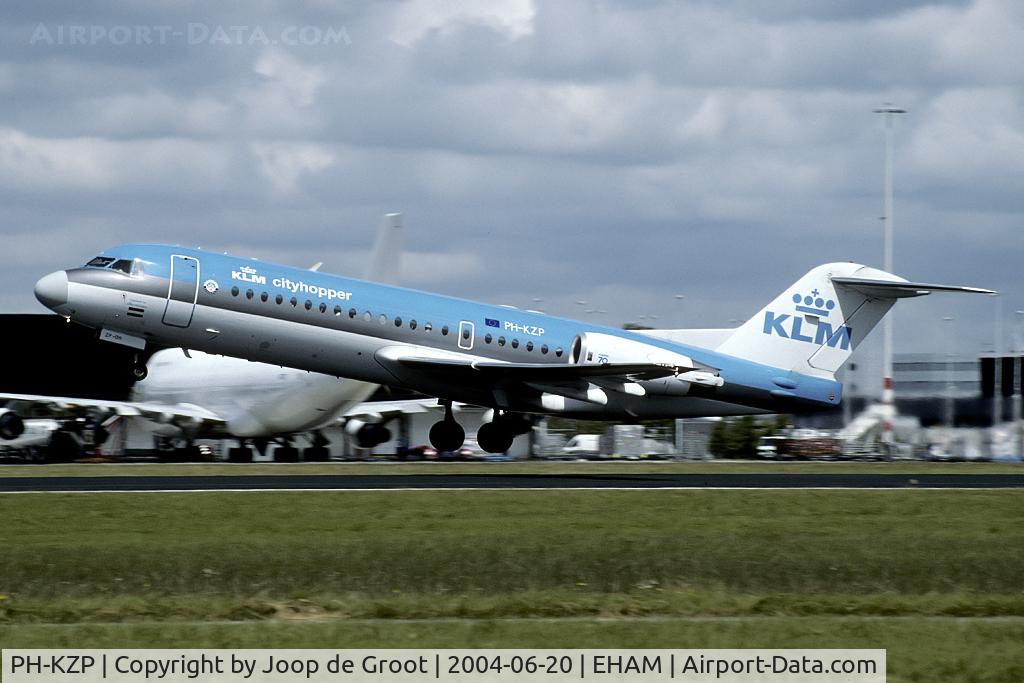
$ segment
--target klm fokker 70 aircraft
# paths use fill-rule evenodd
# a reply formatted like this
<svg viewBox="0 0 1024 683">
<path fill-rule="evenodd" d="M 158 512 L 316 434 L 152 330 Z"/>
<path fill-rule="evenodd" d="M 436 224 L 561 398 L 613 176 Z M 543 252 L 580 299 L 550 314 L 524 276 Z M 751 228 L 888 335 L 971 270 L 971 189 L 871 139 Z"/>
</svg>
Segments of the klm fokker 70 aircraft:
<svg viewBox="0 0 1024 683">
<path fill-rule="evenodd" d="M 142 349 L 148 344 L 199 350 L 380 384 L 402 386 L 442 399 L 447 415 L 431 429 L 430 440 L 440 450 L 455 450 L 463 443 L 464 431 L 451 416 L 451 400 L 494 408 L 494 419 L 478 430 L 478 444 L 488 452 L 506 451 L 515 434 L 529 429 L 529 414 L 543 413 L 595 419 L 637 419 L 809 411 L 832 408 L 841 402 L 841 386 L 833 375 L 897 299 L 941 291 L 992 293 L 983 289 L 912 283 L 886 272 L 851 263 L 831 263 L 814 268 L 737 329 L 629 331 L 252 260 L 173 246 L 132 244 L 111 248 L 80 267 L 52 273 L 37 281 L 34 293 L 43 304 L 72 321 L 97 329 L 101 339 Z"/>
</svg>

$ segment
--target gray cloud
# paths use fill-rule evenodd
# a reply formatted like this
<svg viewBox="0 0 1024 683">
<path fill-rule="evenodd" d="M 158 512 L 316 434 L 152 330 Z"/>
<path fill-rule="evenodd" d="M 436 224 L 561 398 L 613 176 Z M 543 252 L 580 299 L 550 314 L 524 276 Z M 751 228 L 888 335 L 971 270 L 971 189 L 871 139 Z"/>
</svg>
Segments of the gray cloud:
<svg viewBox="0 0 1024 683">
<path fill-rule="evenodd" d="M 1020 268 L 1024 186 L 1024 62 L 1014 57 L 1024 10 L 1011 0 L 963 2 L 537 2 L 514 0 L 487 4 L 411 0 L 366 6 L 267 2 L 243 12 L 196 2 L 164 7 L 124 2 L 38 6 L 16 1 L 0 9 L 0 226 L 15 263 L 1 272 L 0 307 L 11 312 L 40 310 L 30 294 L 34 278 L 118 242 L 152 240 L 205 246 L 303 265 L 323 259 L 329 269 L 358 275 L 381 212 L 405 210 L 410 255 L 404 262 L 410 285 L 616 324 L 643 315 L 664 325 L 720 326 L 744 318 L 813 265 L 829 260 L 881 261 L 882 126 L 871 110 L 887 99 L 909 108 L 897 127 L 897 271 L 910 278 L 987 286 L 1005 290 L 1006 312 L 1024 307 Z M 938 297 L 901 305 L 896 332 L 900 350 L 946 350 L 933 322 L 954 314 L 963 353 L 990 345 L 993 308 L 988 302 Z M 113 44 L 112 28 L 166 27 L 183 33 L 164 42 Z M 316 33 L 343 28 L 345 40 L 282 44 L 283 31 Z M 229 41 L 189 40 L 189 26 L 223 30 Z M 69 44 L 74 25 L 106 32 L 91 44 Z M 41 25 L 53 40 L 37 39 Z"/>
</svg>

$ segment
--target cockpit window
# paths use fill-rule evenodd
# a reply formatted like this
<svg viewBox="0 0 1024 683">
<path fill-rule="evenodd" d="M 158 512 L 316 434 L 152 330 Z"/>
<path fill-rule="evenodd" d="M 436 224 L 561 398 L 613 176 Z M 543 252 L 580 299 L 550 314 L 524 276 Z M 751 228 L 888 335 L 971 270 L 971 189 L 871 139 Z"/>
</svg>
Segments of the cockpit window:
<svg viewBox="0 0 1024 683">
<path fill-rule="evenodd" d="M 126 274 L 131 274 L 132 268 L 132 260 L 126 259 L 119 259 L 114 262 L 110 267 L 111 269 L 120 271 Z"/>
<path fill-rule="evenodd" d="M 104 268 L 111 264 L 115 259 L 112 257 L 101 256 L 97 256 L 91 260 L 86 264 L 86 267 L 93 267 Z"/>
</svg>

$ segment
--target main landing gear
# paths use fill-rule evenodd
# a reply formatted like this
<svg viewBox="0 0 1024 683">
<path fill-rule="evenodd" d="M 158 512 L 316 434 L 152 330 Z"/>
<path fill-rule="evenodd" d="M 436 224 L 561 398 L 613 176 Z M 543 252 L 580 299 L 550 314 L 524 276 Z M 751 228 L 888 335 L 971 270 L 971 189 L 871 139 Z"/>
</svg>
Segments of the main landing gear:
<svg viewBox="0 0 1024 683">
<path fill-rule="evenodd" d="M 477 440 L 480 448 L 489 453 L 505 453 L 511 448 L 514 438 L 518 435 L 528 433 L 533 427 L 532 421 L 527 417 L 519 415 L 510 415 L 506 413 L 498 413 L 491 422 L 483 424 L 477 432 Z"/>
<path fill-rule="evenodd" d="M 511 448 L 515 436 L 529 432 L 533 424 L 528 417 L 498 413 L 493 420 L 482 425 L 477 432 L 477 442 L 481 449 L 490 453 L 505 453 Z M 429 436 L 431 443 L 439 452 L 453 452 L 461 448 L 465 439 L 464 429 L 454 420 L 450 401 L 444 401 L 445 418 L 432 426 Z"/>
<path fill-rule="evenodd" d="M 430 429 L 429 438 L 432 445 L 440 452 L 454 452 L 461 448 L 465 439 L 465 430 L 453 419 L 451 401 L 444 401 L 445 414 L 444 419 L 434 424 Z"/>
<path fill-rule="evenodd" d="M 277 462 L 294 463 L 302 461 L 307 462 L 325 462 L 330 460 L 329 440 L 321 432 L 317 431 L 312 434 L 311 445 L 301 450 L 295 446 L 291 438 L 287 437 L 269 438 L 260 437 L 240 440 L 238 446 L 230 448 L 228 452 L 228 461 L 236 463 L 246 463 L 254 461 L 254 450 L 261 456 L 266 456 L 268 452 L 272 453 L 273 461 Z M 270 450 L 271 444 L 275 447 Z"/>
<path fill-rule="evenodd" d="M 496 420 L 481 425 L 477 433 L 477 442 L 481 449 L 489 453 L 503 453 L 509 450 L 512 444 L 515 434 L 500 420 Z"/>
</svg>

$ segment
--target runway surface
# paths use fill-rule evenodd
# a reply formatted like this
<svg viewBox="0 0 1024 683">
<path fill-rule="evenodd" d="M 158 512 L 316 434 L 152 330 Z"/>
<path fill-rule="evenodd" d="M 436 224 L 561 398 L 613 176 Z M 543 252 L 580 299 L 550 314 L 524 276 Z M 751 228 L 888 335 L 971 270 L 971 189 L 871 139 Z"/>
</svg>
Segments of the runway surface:
<svg viewBox="0 0 1024 683">
<path fill-rule="evenodd" d="M 687 489 L 712 488 L 735 489 L 881 489 L 920 488 L 935 489 L 1024 488 L 1024 475 L 1008 474 L 917 474 L 841 473 L 831 474 L 779 473 L 719 474 L 638 474 L 548 475 L 540 474 L 352 475 L 220 475 L 164 476 L 0 477 L 0 492 L 168 491 L 319 490 L 496 489 Z"/>
</svg>

